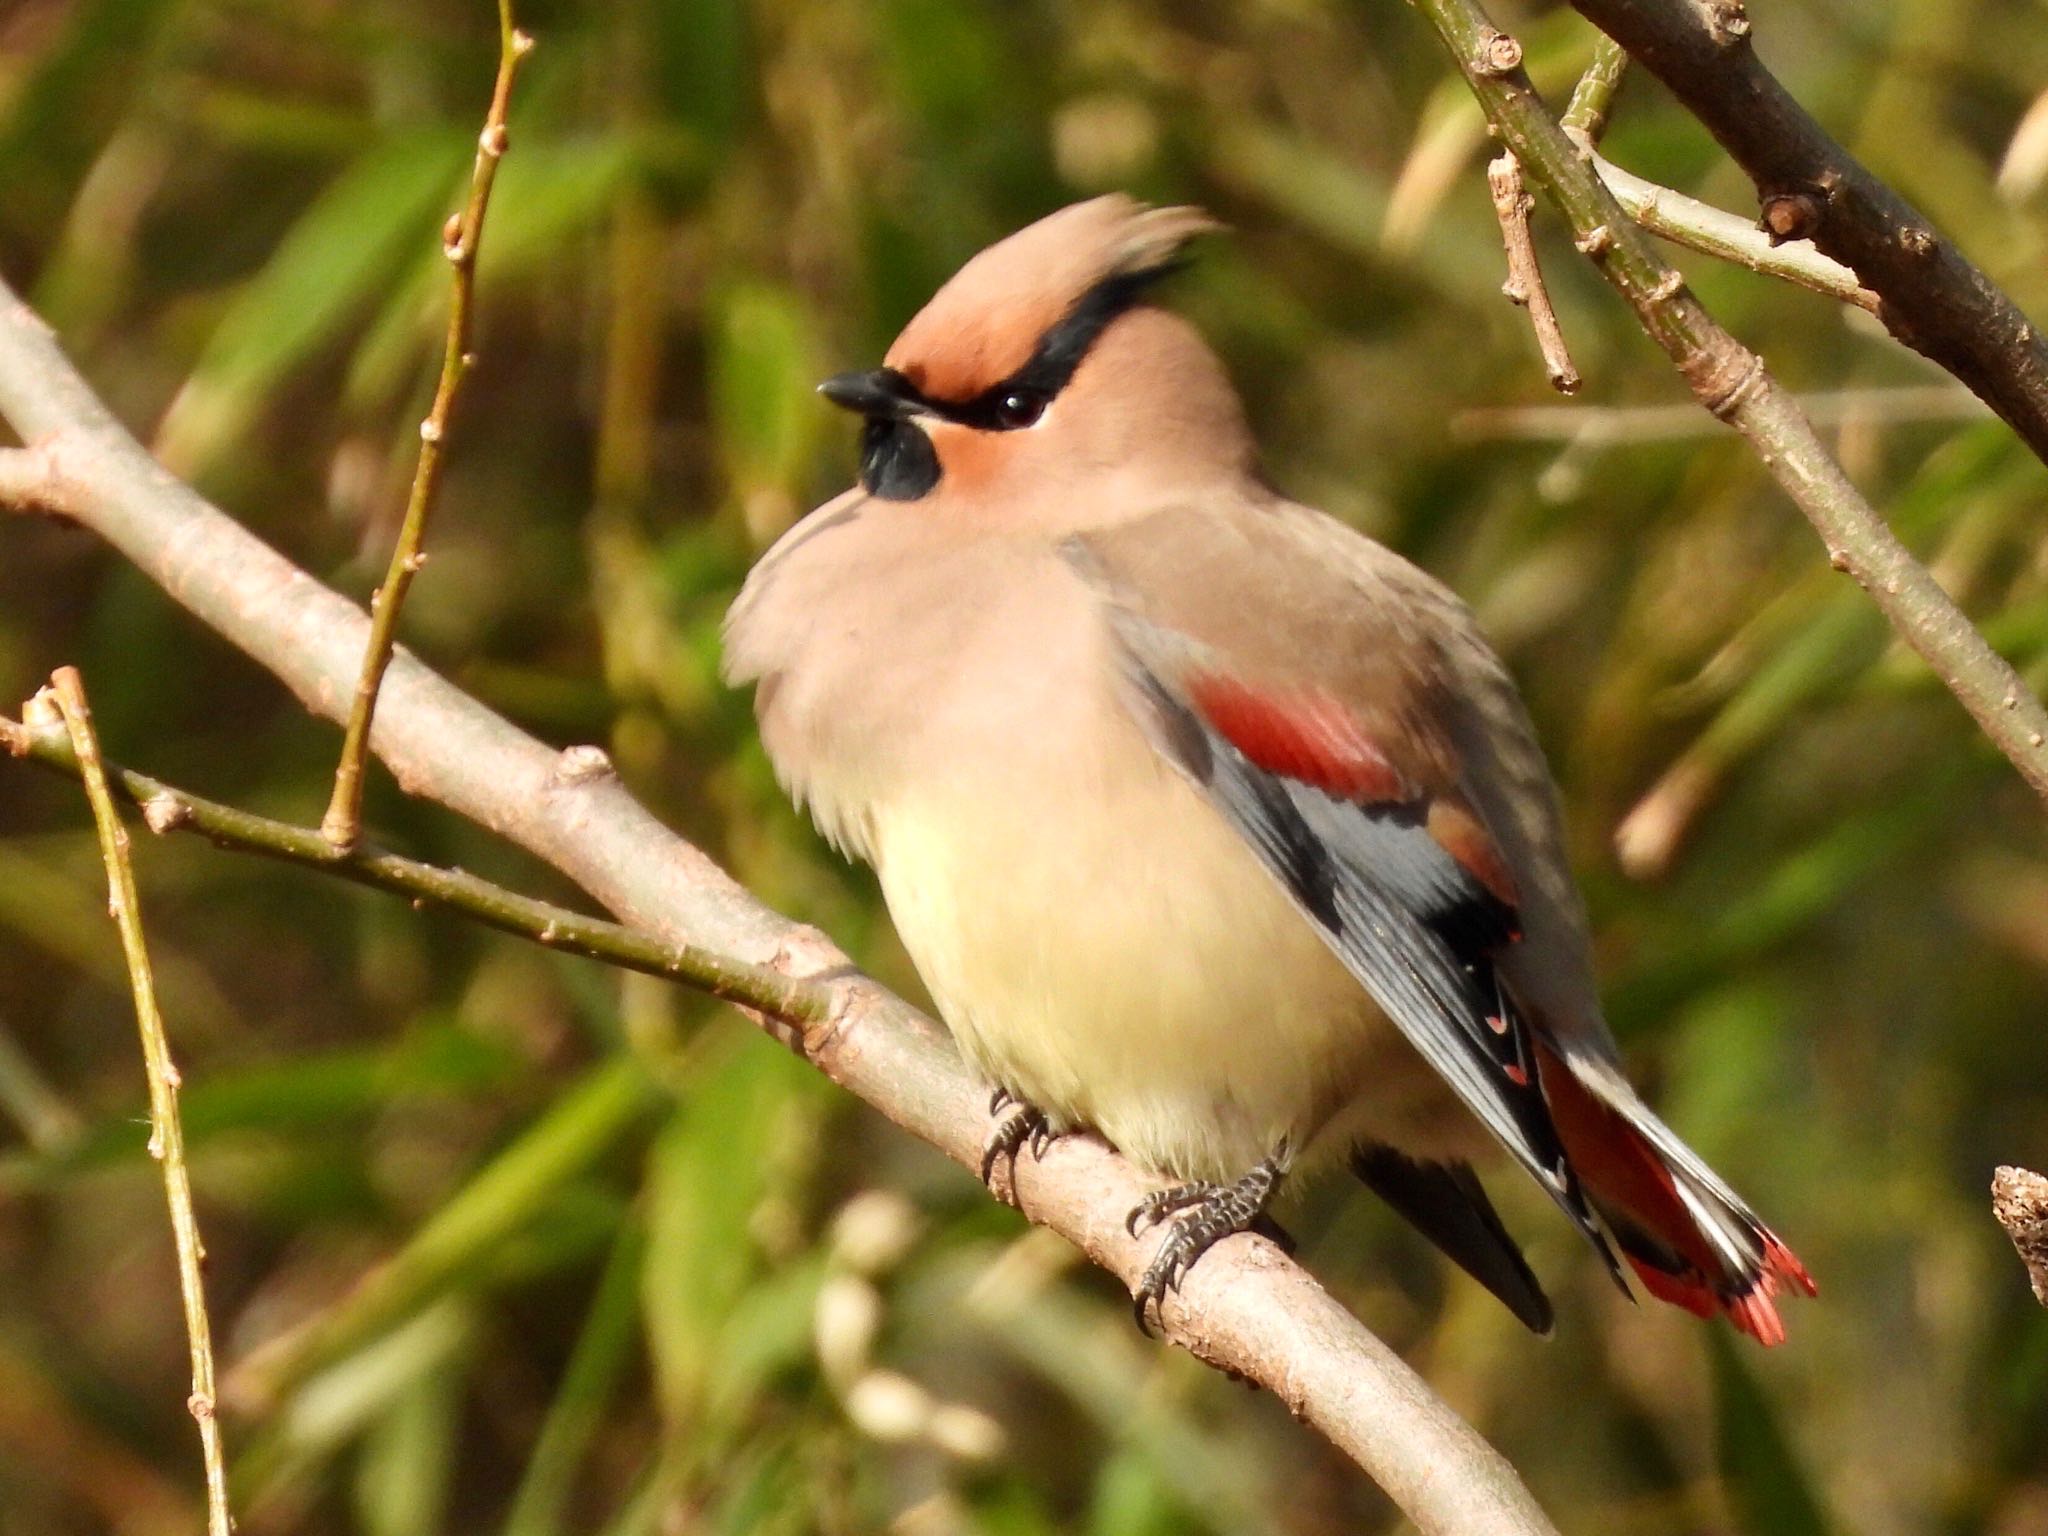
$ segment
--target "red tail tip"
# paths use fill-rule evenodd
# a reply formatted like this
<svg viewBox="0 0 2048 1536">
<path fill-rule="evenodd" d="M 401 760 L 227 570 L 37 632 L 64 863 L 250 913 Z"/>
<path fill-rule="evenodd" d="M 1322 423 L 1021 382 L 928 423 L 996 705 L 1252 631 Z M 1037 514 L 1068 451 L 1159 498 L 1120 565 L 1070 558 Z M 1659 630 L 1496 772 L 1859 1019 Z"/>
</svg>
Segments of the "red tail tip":
<svg viewBox="0 0 2048 1536">
<path fill-rule="evenodd" d="M 1796 1256 L 1772 1233 L 1766 1230 L 1763 1234 L 1764 1248 L 1764 1273 L 1767 1278 L 1775 1278 L 1809 1298 L 1818 1296 L 1817 1285 Z"/>
<path fill-rule="evenodd" d="M 1746 1291 L 1733 1297 L 1721 1295 L 1697 1279 L 1660 1270 L 1630 1255 L 1625 1255 L 1650 1295 L 1704 1318 L 1711 1318 L 1717 1310 L 1725 1313 L 1736 1328 L 1769 1348 L 1785 1343 L 1788 1334 L 1774 1301 L 1781 1286 L 1809 1297 L 1817 1295 L 1817 1285 L 1794 1254 L 1774 1234 L 1763 1233 L 1763 1259 L 1758 1276 Z"/>
</svg>

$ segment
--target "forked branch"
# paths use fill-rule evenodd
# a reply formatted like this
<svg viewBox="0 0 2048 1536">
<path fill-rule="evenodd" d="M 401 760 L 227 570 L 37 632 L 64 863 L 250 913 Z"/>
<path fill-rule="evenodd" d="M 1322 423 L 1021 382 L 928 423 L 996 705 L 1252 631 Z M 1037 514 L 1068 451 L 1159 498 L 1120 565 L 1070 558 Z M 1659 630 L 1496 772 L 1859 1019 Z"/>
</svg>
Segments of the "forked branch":
<svg viewBox="0 0 2048 1536">
<path fill-rule="evenodd" d="M 425 563 L 424 535 L 441 483 L 447 434 L 458 395 L 475 359 L 471 350 L 475 273 L 484 224 L 497 169 L 509 145 L 508 110 L 519 67 L 532 48 L 532 38 L 515 27 L 509 0 L 499 0 L 500 57 L 491 101 L 480 137 L 466 206 L 448 221 L 443 233 L 443 250 L 451 270 L 452 292 L 441 367 L 432 406 L 419 426 L 420 447 L 408 502 L 385 579 L 372 597 L 370 633 L 347 719 L 343 747 L 322 832 L 336 852 L 350 852 L 360 837 L 364 771 L 379 691 L 395 646 L 398 621 L 411 581 Z"/>
</svg>

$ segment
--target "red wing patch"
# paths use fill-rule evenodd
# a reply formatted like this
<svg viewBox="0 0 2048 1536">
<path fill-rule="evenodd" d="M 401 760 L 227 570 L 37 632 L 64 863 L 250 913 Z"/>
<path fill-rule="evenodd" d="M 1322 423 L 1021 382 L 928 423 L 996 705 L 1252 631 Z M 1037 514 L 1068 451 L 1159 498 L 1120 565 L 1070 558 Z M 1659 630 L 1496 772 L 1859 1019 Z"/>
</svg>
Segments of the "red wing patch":
<svg viewBox="0 0 2048 1536">
<path fill-rule="evenodd" d="M 1417 793 L 1341 702 L 1316 689 L 1264 691 L 1217 672 L 1195 672 L 1187 680 L 1188 699 L 1209 724 L 1260 769 L 1362 804 L 1397 803 L 1413 799 Z"/>
</svg>

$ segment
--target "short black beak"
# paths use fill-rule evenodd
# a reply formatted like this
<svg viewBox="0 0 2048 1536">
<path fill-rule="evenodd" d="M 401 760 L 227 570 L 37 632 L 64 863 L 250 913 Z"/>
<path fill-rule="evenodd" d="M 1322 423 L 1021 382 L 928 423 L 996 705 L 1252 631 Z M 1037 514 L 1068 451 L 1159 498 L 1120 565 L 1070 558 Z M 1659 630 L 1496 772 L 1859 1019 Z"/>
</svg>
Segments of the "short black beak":
<svg viewBox="0 0 2048 1536">
<path fill-rule="evenodd" d="M 913 385 L 902 374 L 891 368 L 879 368 L 871 371 L 842 373 L 826 380 L 818 386 L 818 392 L 836 405 L 871 419 L 905 420 L 925 412 L 927 408 Z"/>
</svg>

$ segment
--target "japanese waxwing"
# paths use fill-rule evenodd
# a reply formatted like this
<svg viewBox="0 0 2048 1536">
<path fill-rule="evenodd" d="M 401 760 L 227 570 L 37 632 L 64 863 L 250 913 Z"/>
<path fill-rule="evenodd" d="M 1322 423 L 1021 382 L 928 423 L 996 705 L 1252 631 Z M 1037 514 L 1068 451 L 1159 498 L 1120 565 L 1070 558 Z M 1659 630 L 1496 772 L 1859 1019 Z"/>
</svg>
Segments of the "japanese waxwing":
<svg viewBox="0 0 2048 1536">
<path fill-rule="evenodd" d="M 1775 1344 L 1785 1337 L 1773 1294 L 1815 1288 L 1793 1254 L 1626 1082 L 1596 994 L 1584 913 L 1564 858 L 1555 791 L 1515 687 L 1461 600 L 1400 556 L 1263 483 L 1238 397 L 1191 324 L 1148 300 L 1210 218 L 1110 195 L 1063 209 L 977 255 L 910 321 L 876 370 L 830 378 L 820 392 L 862 418 L 859 485 L 799 521 L 757 564 L 725 623 L 727 677 L 755 684 L 759 729 L 781 781 L 838 847 L 873 864 L 902 940 L 964 1055 L 996 1088 L 989 1165 L 1031 1138 L 1089 1127 L 1164 1181 L 1131 1220 L 1172 1224 L 1136 1296 L 1140 1324 L 1209 1245 L 1258 1221 L 1283 1178 L 1344 1163 L 1537 1331 L 1548 1331 L 1552 1308 L 1467 1164 L 1493 1140 L 1541 1184 L 1621 1279 L 1616 1247 L 1654 1295 Z"/>
</svg>

